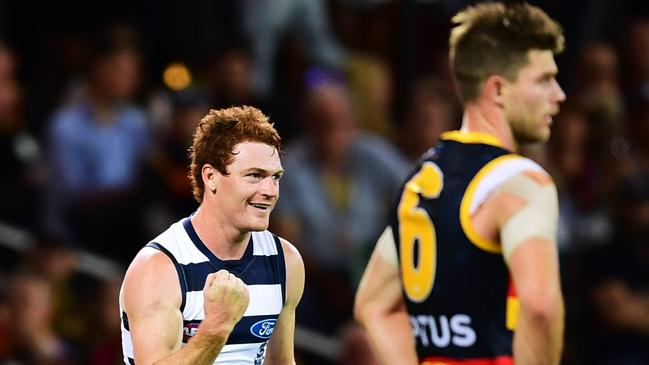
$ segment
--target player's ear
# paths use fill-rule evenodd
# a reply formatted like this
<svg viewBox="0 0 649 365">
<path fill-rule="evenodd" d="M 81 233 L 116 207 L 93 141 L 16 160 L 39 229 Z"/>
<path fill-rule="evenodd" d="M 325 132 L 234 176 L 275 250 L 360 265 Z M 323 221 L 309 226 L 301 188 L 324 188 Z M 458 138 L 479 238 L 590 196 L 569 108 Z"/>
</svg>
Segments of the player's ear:
<svg viewBox="0 0 649 365">
<path fill-rule="evenodd" d="M 502 76 L 496 75 L 490 75 L 485 81 L 481 90 L 484 97 L 491 102 L 497 105 L 502 107 L 504 103 L 503 97 L 504 93 L 504 88 L 508 82 Z"/>
<path fill-rule="evenodd" d="M 209 164 L 204 164 L 201 170 L 201 174 L 204 185 L 206 191 L 208 191 L 212 193 L 216 193 L 219 182 L 222 175 L 216 168 Z"/>
</svg>

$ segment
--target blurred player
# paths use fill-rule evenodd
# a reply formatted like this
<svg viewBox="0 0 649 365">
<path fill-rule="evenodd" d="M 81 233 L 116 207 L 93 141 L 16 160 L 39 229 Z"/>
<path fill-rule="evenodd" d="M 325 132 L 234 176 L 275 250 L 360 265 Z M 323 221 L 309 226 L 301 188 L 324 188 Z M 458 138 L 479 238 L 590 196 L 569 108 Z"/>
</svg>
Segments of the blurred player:
<svg viewBox="0 0 649 365">
<path fill-rule="evenodd" d="M 559 278 L 558 258 L 555 240 L 558 210 L 556 190 L 551 177 L 537 164 L 516 154 L 519 145 L 530 142 L 545 142 L 549 137 L 552 120 L 566 96 L 556 81 L 557 69 L 553 55 L 564 48 L 561 28 L 541 10 L 528 4 L 483 3 L 466 9 L 452 18 L 456 25 L 450 36 L 450 55 L 464 102 L 464 116 L 462 130 L 444 133 L 439 144 L 427 152 L 404 185 L 386 229 L 378 242 L 357 293 L 355 315 L 365 328 L 382 364 L 558 364 L 561 356 L 564 310 Z"/>
</svg>

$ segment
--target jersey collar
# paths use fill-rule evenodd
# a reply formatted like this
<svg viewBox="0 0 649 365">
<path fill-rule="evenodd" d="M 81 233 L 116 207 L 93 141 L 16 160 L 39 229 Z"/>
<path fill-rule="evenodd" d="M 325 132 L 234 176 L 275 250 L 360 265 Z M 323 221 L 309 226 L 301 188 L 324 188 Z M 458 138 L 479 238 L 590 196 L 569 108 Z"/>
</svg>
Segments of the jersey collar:
<svg viewBox="0 0 649 365">
<path fill-rule="evenodd" d="M 469 132 L 456 130 L 442 133 L 440 138 L 443 140 L 451 140 L 463 143 L 476 144 L 485 144 L 497 147 L 504 148 L 502 142 L 495 136 L 487 133 L 481 132 Z"/>
</svg>

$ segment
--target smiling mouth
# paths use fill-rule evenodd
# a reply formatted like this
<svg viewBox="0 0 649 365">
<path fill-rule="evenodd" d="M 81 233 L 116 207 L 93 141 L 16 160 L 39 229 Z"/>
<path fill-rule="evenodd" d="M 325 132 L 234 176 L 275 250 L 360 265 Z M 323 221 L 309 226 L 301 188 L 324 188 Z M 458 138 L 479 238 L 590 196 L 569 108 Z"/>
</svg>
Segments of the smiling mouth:
<svg viewBox="0 0 649 365">
<path fill-rule="evenodd" d="M 270 204 L 251 203 L 250 203 L 248 204 L 253 207 L 264 211 L 268 210 L 271 206 Z"/>
</svg>

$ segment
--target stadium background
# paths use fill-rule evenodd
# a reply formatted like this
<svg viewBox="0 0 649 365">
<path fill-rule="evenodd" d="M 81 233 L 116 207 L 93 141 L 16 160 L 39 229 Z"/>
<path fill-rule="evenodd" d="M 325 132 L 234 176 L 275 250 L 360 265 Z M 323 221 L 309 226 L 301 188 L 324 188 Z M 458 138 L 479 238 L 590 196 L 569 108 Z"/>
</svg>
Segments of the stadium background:
<svg viewBox="0 0 649 365">
<path fill-rule="evenodd" d="M 301 146 L 316 146 L 318 155 L 339 163 L 340 170 L 321 197 L 335 208 L 330 211 L 355 222 L 356 205 L 376 211 L 386 208 L 392 186 L 382 182 L 391 161 L 401 161 L 403 171 L 445 130 L 458 127 L 461 115 L 446 59 L 449 17 L 469 1 L 435 0 L 364 0 L 80 1 L 41 2 L 0 0 L 0 146 L 3 171 L 0 186 L 0 364 L 118 364 L 120 359 L 119 328 L 116 297 L 124 267 L 139 248 L 169 224 L 195 210 L 186 177 L 188 133 L 198 115 L 210 108 L 249 103 L 260 107 L 275 122 L 287 147 L 286 160 Z M 578 0 L 570 2 L 534 1 L 564 26 L 567 48 L 557 59 L 560 69 L 559 81 L 569 97 L 553 126 L 553 137 L 547 146 L 532 146 L 523 151 L 551 172 L 559 187 L 561 210 L 559 241 L 567 319 L 564 364 L 649 364 L 649 33 L 649 6 L 643 1 Z M 307 263 L 308 296 L 299 309 L 296 341 L 299 364 L 371 364 L 369 352 L 359 330 L 350 323 L 352 294 L 377 231 L 341 225 L 328 241 L 311 245 L 309 232 L 337 222 L 330 214 L 307 220 L 297 207 L 318 213 L 323 207 L 293 201 L 274 213 L 272 226 L 300 247 Z M 122 153 L 104 179 L 72 174 L 81 152 L 55 132 L 66 116 L 60 111 L 98 97 L 110 115 L 120 118 L 119 108 L 129 104 L 147 123 L 142 136 L 133 137 L 127 128 L 119 134 L 136 153 Z M 369 207 L 349 191 L 363 186 L 344 166 L 356 157 L 355 143 L 369 143 L 379 169 L 368 173 L 377 185 L 386 185 Z M 137 50 L 134 64 L 110 64 L 111 49 Z M 296 169 L 320 169 L 318 162 L 310 160 L 285 162 Z M 362 215 L 367 228 L 382 223 Z M 99 130 L 97 143 L 109 145 Z M 322 89 L 336 84 L 334 96 Z"/>
</svg>

